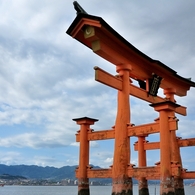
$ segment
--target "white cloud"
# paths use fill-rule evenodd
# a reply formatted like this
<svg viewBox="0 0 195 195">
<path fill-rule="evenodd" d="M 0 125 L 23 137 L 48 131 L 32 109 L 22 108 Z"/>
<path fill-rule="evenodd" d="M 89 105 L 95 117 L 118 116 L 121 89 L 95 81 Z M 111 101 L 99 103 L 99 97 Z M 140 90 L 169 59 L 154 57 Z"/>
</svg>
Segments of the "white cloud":
<svg viewBox="0 0 195 195">
<path fill-rule="evenodd" d="M 78 142 L 74 142 L 69 145 L 79 147 L 80 145 L 80 143 Z"/>
<path fill-rule="evenodd" d="M 22 157 L 22 155 L 18 152 L 11 151 L 7 152 L 2 152 L 0 153 L 0 157 L 1 161 L 0 159 L 0 164 L 11 165 L 15 164 L 22 163 L 21 161 Z"/>
<path fill-rule="evenodd" d="M 112 164 L 113 162 L 113 158 L 108 158 L 110 157 L 106 158 L 104 162 L 107 163 Z"/>
</svg>

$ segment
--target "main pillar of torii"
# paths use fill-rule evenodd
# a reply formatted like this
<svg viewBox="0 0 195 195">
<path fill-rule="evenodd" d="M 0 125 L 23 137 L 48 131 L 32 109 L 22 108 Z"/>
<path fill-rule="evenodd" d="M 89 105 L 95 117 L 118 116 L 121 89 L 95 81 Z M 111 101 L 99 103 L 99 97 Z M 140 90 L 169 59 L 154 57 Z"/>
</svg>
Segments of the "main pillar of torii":
<svg viewBox="0 0 195 195">
<path fill-rule="evenodd" d="M 111 132 L 110 137 L 115 138 L 115 144 L 113 166 L 111 170 L 104 171 L 105 175 L 113 178 L 113 184 L 112 195 L 132 195 L 132 185 L 131 178 L 133 175 L 137 177 L 145 178 L 148 176 L 140 169 L 135 170 L 131 167 L 130 160 L 130 148 L 128 130 L 130 125 L 130 114 L 129 95 L 131 95 L 151 103 L 160 114 L 160 128 L 162 129 L 163 124 L 162 120 L 165 120 L 167 126 L 167 111 L 161 110 L 161 107 L 158 107 L 158 103 L 163 104 L 167 104 L 166 99 L 157 96 L 157 92 L 159 87 L 165 90 L 170 89 L 174 89 L 174 95 L 181 96 L 186 96 L 187 92 L 191 87 L 195 87 L 195 83 L 180 76 L 173 70 L 159 61 L 152 59 L 137 49 L 122 37 L 100 17 L 87 14 L 76 2 L 74 2 L 75 8 L 77 11 L 77 16 L 67 31 L 68 34 L 92 50 L 96 54 L 114 64 L 119 75 L 117 78 L 112 76 L 96 67 L 96 80 L 118 90 L 118 107 L 114 131 L 115 135 Z M 163 159 L 160 165 L 161 174 L 159 178 L 163 177 L 161 182 L 164 183 L 167 174 L 163 171 L 162 166 L 168 167 L 169 171 L 168 176 L 172 182 L 173 176 L 172 169 L 169 164 L 172 159 L 180 159 L 180 154 L 175 157 L 170 157 L 169 162 L 165 160 L 165 156 L 163 151 L 162 159 Z M 171 110 L 169 110 L 170 106 L 166 105 L 169 111 L 183 115 L 186 115 L 186 108 L 182 106 L 177 107 L 172 105 Z M 179 195 L 183 193 L 176 193 L 176 188 L 173 181 L 173 190 L 171 186 L 168 190 L 163 187 L 161 189 L 161 195 L 175 194 Z M 97 175 L 98 171 L 86 170 L 86 164 L 83 169 L 85 169 L 85 177 L 88 178 L 92 176 Z M 194 177 L 194 173 L 187 174 L 183 173 L 177 175 L 180 182 L 182 181 L 179 177 Z M 139 81 L 141 89 L 131 84 L 129 79 L 133 79 Z M 148 192 L 141 189 L 140 194 L 144 195 L 148 194 Z M 166 127 L 167 133 L 162 140 L 169 135 L 169 131 L 168 126 Z M 156 170 L 156 168 L 150 168 L 147 170 Z M 144 166 L 145 162 L 141 162 L 141 166 Z M 176 136 L 172 136 L 175 142 Z M 77 173 L 81 176 L 81 170 Z M 84 189 L 88 186 L 80 186 Z"/>
<path fill-rule="evenodd" d="M 122 90 L 118 90 L 118 98 L 117 102 L 118 102 L 117 114 L 115 124 L 115 143 L 114 152 L 113 165 L 112 172 L 113 186 L 112 193 L 113 195 L 122 194 L 132 194 L 132 178 L 129 177 L 127 173 L 127 169 L 129 164 L 130 164 L 130 145 L 127 128 L 130 123 L 130 114 L 129 93 L 129 88 L 130 80 L 129 78 L 131 69 L 132 69 L 131 65 L 127 64 L 121 64 L 116 67 L 120 77 L 122 80 Z"/>
</svg>

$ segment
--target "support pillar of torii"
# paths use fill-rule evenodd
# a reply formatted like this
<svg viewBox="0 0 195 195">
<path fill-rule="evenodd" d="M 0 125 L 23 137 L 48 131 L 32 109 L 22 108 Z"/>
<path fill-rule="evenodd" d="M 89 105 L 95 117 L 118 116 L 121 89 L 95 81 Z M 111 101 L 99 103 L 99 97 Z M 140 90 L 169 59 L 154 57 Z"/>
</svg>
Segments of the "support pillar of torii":
<svg viewBox="0 0 195 195">
<path fill-rule="evenodd" d="M 180 106 L 176 104 L 171 101 L 167 101 L 165 102 L 153 104 L 150 106 L 154 107 L 155 110 L 159 112 L 160 133 L 160 176 L 161 174 L 160 183 L 160 194 L 164 195 L 165 194 L 169 195 L 167 194 L 173 195 L 175 194 L 174 181 L 174 177 L 172 176 L 171 165 L 171 151 L 172 153 L 171 146 L 171 132 L 169 128 L 169 119 L 171 112 L 173 112 L 177 106 L 178 107 Z"/>
<path fill-rule="evenodd" d="M 91 131 L 90 126 L 91 125 L 92 125 L 97 121 L 99 120 L 95 119 L 94 119 L 86 117 L 81 117 L 83 118 L 77 118 L 73 119 L 79 126 L 80 124 L 80 128 L 78 132 L 80 136 L 80 143 L 79 158 L 78 177 L 78 195 L 88 195 L 90 194 L 89 185 L 89 179 L 87 175 L 87 172 L 89 164 L 89 145 L 88 136 L 88 132 Z"/>
<path fill-rule="evenodd" d="M 146 141 L 145 137 L 147 136 L 142 135 L 140 136 L 138 136 L 138 143 L 137 141 L 138 147 L 138 167 L 147 167 L 146 150 L 144 148 L 144 144 Z M 146 177 L 140 177 L 138 181 L 139 181 L 139 195 L 149 195 L 148 185 L 148 181 L 147 181 Z"/>
<path fill-rule="evenodd" d="M 178 144 L 177 139 L 176 133 L 175 131 L 171 131 L 171 136 L 170 140 L 171 146 L 171 161 L 174 162 L 178 162 L 182 169 L 182 162 L 180 152 L 180 148 Z M 183 179 L 180 177 L 175 177 L 174 179 L 174 183 L 175 193 L 176 195 L 180 195 L 185 194 L 184 191 L 184 186 Z M 176 102 L 174 97 L 175 93 L 175 89 L 171 88 L 167 88 L 169 89 L 164 89 L 164 93 L 167 99 L 173 102 Z M 171 115 L 174 117 L 175 117 L 175 111 L 172 111 Z"/>
</svg>

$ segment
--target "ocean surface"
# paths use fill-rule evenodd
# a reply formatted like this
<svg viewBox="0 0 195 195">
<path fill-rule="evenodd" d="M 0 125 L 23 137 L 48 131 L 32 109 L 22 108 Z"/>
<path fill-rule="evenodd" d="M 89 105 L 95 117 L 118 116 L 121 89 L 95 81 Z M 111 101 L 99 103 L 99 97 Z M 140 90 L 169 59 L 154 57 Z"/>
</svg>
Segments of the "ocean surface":
<svg viewBox="0 0 195 195">
<path fill-rule="evenodd" d="M 3 186 L 5 187 L 0 187 L 0 195 L 77 195 L 77 186 Z M 111 195 L 111 191 L 112 187 L 110 186 L 90 186 L 90 195 Z M 149 186 L 150 195 L 159 195 L 159 186 Z M 185 195 L 194 195 L 195 193 L 195 187 L 185 186 Z M 138 195 L 138 186 L 134 186 L 133 189 L 133 195 Z"/>
</svg>

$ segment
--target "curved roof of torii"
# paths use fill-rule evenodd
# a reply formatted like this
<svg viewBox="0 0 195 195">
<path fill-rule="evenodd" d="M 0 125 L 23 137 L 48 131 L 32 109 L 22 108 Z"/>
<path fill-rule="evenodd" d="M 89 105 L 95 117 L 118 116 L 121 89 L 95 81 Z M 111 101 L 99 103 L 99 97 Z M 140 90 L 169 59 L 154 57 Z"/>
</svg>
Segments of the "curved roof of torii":
<svg viewBox="0 0 195 195">
<path fill-rule="evenodd" d="M 130 77 L 135 79 L 139 79 L 144 81 L 150 78 L 153 73 L 158 75 L 163 78 L 160 87 L 164 89 L 171 88 L 175 89 L 176 95 L 181 96 L 185 96 L 190 87 L 195 87 L 195 82 L 193 82 L 189 79 L 184 78 L 177 74 L 178 73 L 161 62 L 153 59 L 143 53 L 136 48 L 119 34 L 109 25 L 100 17 L 95 16 L 84 13 L 79 13 L 70 26 L 67 31 L 67 35 L 68 34 L 83 44 L 91 49 L 98 55 L 102 57 L 110 62 L 115 65 L 126 64 L 132 65 L 132 70 L 130 73 Z"/>
</svg>

